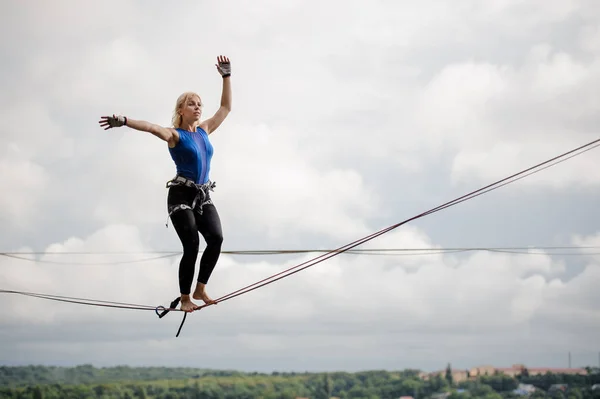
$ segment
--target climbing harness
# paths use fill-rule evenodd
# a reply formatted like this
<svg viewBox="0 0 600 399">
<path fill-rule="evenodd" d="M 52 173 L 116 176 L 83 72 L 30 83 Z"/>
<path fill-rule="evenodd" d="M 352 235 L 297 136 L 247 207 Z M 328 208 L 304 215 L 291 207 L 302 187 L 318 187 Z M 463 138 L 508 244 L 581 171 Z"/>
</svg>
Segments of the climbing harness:
<svg viewBox="0 0 600 399">
<path fill-rule="evenodd" d="M 206 184 L 197 184 L 192 180 L 177 174 L 174 178 L 166 183 L 166 189 L 175 186 L 184 186 L 192 188 L 196 190 L 196 194 L 192 202 L 192 205 L 182 204 L 172 205 L 168 207 L 168 212 L 166 224 L 168 228 L 168 221 L 171 215 L 179 210 L 190 209 L 195 211 L 202 215 L 203 211 L 202 210 L 203 206 L 212 203 L 212 201 L 209 197 L 209 191 L 213 191 L 216 186 L 216 183 L 209 180 Z"/>
</svg>

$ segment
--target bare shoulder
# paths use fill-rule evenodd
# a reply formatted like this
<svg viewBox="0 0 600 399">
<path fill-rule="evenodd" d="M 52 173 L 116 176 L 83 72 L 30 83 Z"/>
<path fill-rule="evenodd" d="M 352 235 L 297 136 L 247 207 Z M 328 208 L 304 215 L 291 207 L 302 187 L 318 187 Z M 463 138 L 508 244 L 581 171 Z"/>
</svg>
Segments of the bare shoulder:
<svg viewBox="0 0 600 399">
<path fill-rule="evenodd" d="M 177 129 L 170 127 L 164 128 L 170 132 L 169 139 L 167 140 L 169 148 L 173 148 L 178 144 L 180 136 L 179 133 Z"/>
<path fill-rule="evenodd" d="M 179 137 L 179 131 L 176 129 L 172 127 L 167 127 L 164 129 L 166 129 L 174 136 Z"/>
<path fill-rule="evenodd" d="M 226 118 L 230 112 L 229 108 L 221 106 L 212 117 L 207 119 L 200 123 L 200 127 L 209 135 L 215 131 L 222 123 Z"/>
<path fill-rule="evenodd" d="M 206 121 L 202 121 L 198 126 L 208 134 L 210 134 L 209 120 L 204 120 Z"/>
</svg>

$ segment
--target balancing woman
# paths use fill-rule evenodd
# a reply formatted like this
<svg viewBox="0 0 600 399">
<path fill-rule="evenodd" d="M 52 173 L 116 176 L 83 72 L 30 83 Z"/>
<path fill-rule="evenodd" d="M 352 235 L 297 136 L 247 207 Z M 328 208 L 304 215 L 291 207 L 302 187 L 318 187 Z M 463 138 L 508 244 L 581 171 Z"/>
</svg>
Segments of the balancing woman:
<svg viewBox="0 0 600 399">
<path fill-rule="evenodd" d="M 148 132 L 167 142 L 170 154 L 176 166 L 177 175 L 166 184 L 169 189 L 167 200 L 169 216 L 182 244 L 183 254 L 179 268 L 179 280 L 181 309 L 190 312 L 200 307 L 191 301 L 190 295 L 199 249 L 199 231 L 203 236 L 207 245 L 200 261 L 200 268 L 196 287 L 192 297 L 209 304 L 217 303 L 206 294 L 205 287 L 220 255 L 223 238 L 220 218 L 208 192 L 216 186 L 209 179 L 210 165 L 213 149 L 208 136 L 219 127 L 231 110 L 231 65 L 228 57 L 218 56 L 216 66 L 223 79 L 221 106 L 212 118 L 201 122 L 201 117 L 203 105 L 200 96 L 191 92 L 182 93 L 177 100 L 172 120 L 173 128 L 167 128 L 145 121 L 135 120 L 122 116 L 103 116 L 99 122 L 105 130 L 115 127 L 127 126 L 136 130 Z"/>
</svg>

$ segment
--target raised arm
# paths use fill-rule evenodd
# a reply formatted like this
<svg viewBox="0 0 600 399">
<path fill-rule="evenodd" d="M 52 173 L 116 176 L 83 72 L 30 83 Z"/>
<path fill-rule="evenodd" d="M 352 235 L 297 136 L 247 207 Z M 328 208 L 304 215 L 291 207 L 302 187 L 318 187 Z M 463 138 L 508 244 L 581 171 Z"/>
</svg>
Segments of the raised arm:
<svg viewBox="0 0 600 399">
<path fill-rule="evenodd" d="M 113 115 L 111 116 L 103 116 L 99 122 L 100 126 L 107 130 L 114 127 L 126 126 L 136 130 L 147 132 L 167 142 L 170 146 L 174 146 L 179 139 L 179 135 L 176 129 L 162 127 L 162 126 L 145 121 L 131 119 L 121 115 L 117 116 Z"/>
<path fill-rule="evenodd" d="M 231 77 L 231 65 L 229 59 L 224 56 L 217 57 L 218 63 L 216 66 L 223 79 L 222 93 L 220 107 L 212 117 L 200 123 L 200 127 L 204 129 L 209 134 L 215 131 L 225 119 L 231 110 L 232 106 Z"/>
</svg>

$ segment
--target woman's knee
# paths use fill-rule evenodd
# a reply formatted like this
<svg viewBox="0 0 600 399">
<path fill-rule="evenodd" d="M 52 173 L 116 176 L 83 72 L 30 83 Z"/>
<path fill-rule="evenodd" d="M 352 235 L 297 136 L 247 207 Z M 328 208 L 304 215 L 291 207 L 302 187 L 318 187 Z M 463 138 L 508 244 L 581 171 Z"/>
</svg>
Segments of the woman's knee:
<svg viewBox="0 0 600 399">
<path fill-rule="evenodd" d="M 212 233 L 208 238 L 207 236 L 207 245 L 216 246 L 221 246 L 223 242 L 223 236 L 222 232 Z"/>
<path fill-rule="evenodd" d="M 197 253 L 199 250 L 200 241 L 197 233 L 195 234 L 191 234 L 182 239 L 182 244 L 184 253 Z"/>
</svg>

